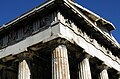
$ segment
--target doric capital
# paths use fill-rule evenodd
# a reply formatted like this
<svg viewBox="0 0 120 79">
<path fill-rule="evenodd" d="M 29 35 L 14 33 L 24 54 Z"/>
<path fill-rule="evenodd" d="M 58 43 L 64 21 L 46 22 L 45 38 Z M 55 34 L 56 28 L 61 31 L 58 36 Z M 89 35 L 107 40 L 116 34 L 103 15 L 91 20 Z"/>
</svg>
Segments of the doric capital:
<svg viewBox="0 0 120 79">
<path fill-rule="evenodd" d="M 18 55 L 17 56 L 19 61 L 32 59 L 33 53 L 27 52 L 23 52 L 25 53 L 22 53 Z"/>
<path fill-rule="evenodd" d="M 92 56 L 86 53 L 85 56 L 85 58 L 89 58 L 88 59 L 92 57 Z"/>
<path fill-rule="evenodd" d="M 120 71 L 118 71 L 117 74 L 119 77 L 120 79 Z"/>
<path fill-rule="evenodd" d="M 93 57 L 84 50 L 82 51 L 84 58 L 88 58 L 88 59 Z"/>
<path fill-rule="evenodd" d="M 85 59 L 89 59 L 88 60 L 93 57 L 87 53 L 83 50 L 80 55 L 79 58 L 80 56 L 79 60 L 81 61 Z"/>
<path fill-rule="evenodd" d="M 105 64 L 105 63 L 101 63 L 103 64 L 97 66 L 98 69 L 102 71 L 102 70 L 106 69 L 107 71 L 110 67 Z"/>
</svg>

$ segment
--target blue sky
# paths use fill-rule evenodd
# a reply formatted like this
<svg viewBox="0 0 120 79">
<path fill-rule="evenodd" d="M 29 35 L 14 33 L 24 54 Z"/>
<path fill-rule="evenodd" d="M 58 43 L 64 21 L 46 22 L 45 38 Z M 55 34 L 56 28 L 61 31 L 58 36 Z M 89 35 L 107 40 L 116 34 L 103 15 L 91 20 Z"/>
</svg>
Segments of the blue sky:
<svg viewBox="0 0 120 79">
<path fill-rule="evenodd" d="M 78 3 L 90 10 L 102 17 L 107 20 L 114 24 L 114 25 L 116 28 L 117 29 L 111 32 L 118 42 L 120 43 L 120 0 L 95 0 L 93 1 L 89 0 L 76 0 Z"/>
<path fill-rule="evenodd" d="M 83 6 L 97 14 L 111 22 L 115 25 L 116 29 L 115 31 L 112 31 L 113 36 L 116 38 L 119 43 L 120 43 L 120 0 L 74 0 Z M 45 1 L 46 0 L 0 0 L 0 25 L 2 25 L 17 17 L 26 12 L 30 10 L 36 6 L 37 6 Z"/>
</svg>

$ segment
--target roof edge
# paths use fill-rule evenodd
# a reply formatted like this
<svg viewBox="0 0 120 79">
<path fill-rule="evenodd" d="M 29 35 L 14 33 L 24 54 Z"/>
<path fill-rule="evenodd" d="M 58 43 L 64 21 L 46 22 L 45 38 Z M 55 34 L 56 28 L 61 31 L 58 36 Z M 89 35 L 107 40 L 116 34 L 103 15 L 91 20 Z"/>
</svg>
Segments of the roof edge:
<svg viewBox="0 0 120 79">
<path fill-rule="evenodd" d="M 86 8 L 85 8 L 82 6 L 70 0 L 65 0 L 76 6 L 87 12 L 98 19 L 101 19 L 105 24 L 109 24 L 108 30 L 111 31 L 116 29 L 114 25 L 109 21 L 108 21 L 105 19 L 101 17 L 95 13 L 91 11 Z"/>
</svg>

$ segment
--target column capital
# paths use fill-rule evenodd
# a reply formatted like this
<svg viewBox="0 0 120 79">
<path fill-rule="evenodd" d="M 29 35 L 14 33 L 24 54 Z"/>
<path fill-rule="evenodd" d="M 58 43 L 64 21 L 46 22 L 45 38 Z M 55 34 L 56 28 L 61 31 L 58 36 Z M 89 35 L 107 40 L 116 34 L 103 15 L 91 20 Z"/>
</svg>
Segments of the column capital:
<svg viewBox="0 0 120 79">
<path fill-rule="evenodd" d="M 97 66 L 97 68 L 101 70 L 101 71 L 105 69 L 107 70 L 111 67 L 107 66 L 105 63 L 101 63 L 103 64 Z"/>
<path fill-rule="evenodd" d="M 85 58 L 89 58 L 88 59 L 92 58 L 92 56 L 86 53 L 85 56 Z"/>
<path fill-rule="evenodd" d="M 82 51 L 83 55 L 84 58 L 88 58 L 88 59 L 93 57 L 84 50 Z"/>
<path fill-rule="evenodd" d="M 120 79 L 120 71 L 117 72 L 118 78 L 119 79 Z"/>
<path fill-rule="evenodd" d="M 81 54 L 80 61 L 85 60 L 83 59 L 88 59 L 88 61 L 91 57 L 92 59 L 92 56 L 84 52 L 84 53 Z"/>
<path fill-rule="evenodd" d="M 28 52 L 24 52 L 22 53 L 18 55 L 17 54 L 18 60 L 22 61 L 23 60 L 25 60 L 32 59 L 33 53 Z"/>
<path fill-rule="evenodd" d="M 120 75 L 120 71 L 118 71 L 117 74 Z"/>
</svg>

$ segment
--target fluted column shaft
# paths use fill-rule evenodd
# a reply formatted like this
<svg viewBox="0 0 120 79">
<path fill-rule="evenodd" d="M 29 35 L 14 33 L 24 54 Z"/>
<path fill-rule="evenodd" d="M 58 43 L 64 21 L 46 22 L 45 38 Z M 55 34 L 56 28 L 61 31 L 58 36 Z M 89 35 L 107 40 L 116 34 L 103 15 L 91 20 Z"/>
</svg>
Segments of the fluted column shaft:
<svg viewBox="0 0 120 79">
<path fill-rule="evenodd" d="M 91 74 L 89 62 L 89 58 L 86 57 L 86 58 L 81 61 L 79 65 L 79 79 L 91 79 Z"/>
<path fill-rule="evenodd" d="M 52 54 L 52 79 L 70 79 L 70 75 L 69 68 L 68 58 L 67 49 L 65 45 L 59 45 L 59 46 L 55 48 Z"/>
<path fill-rule="evenodd" d="M 103 69 L 100 73 L 100 79 L 109 79 L 108 76 L 107 69 Z"/>
<path fill-rule="evenodd" d="M 23 60 L 19 62 L 19 66 L 18 75 L 18 79 L 30 79 L 30 74 L 31 76 L 30 70 L 28 64 L 26 60 Z"/>
</svg>

